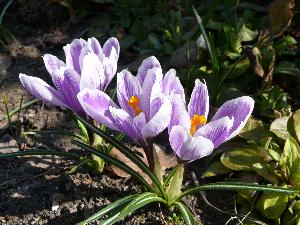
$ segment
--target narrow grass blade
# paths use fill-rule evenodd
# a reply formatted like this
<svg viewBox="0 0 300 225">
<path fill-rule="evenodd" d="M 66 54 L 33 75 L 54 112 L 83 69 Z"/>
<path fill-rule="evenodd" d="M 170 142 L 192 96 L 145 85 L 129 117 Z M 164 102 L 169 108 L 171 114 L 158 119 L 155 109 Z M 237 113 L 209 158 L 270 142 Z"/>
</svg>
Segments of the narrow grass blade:
<svg viewBox="0 0 300 225">
<path fill-rule="evenodd" d="M 140 194 L 139 197 L 136 198 L 129 203 L 121 212 L 119 216 L 120 221 L 121 220 L 125 218 L 128 215 L 132 213 L 138 209 L 148 204 L 155 202 L 161 202 L 167 204 L 167 202 L 163 199 L 159 197 L 154 193 L 146 192 L 147 193 Z"/>
<path fill-rule="evenodd" d="M 9 1 L 8 1 L 1 12 L 0 17 L 0 25 L 2 25 L 2 22 L 5 14 L 9 7 L 13 2 L 15 0 L 11 0 Z"/>
<path fill-rule="evenodd" d="M 78 224 L 79 225 L 87 225 L 87 224 L 102 218 L 104 216 L 109 213 L 113 210 L 119 207 L 121 207 L 133 200 L 137 195 L 131 195 L 120 199 L 108 205 L 102 209 L 98 212 L 92 215 L 92 216 Z"/>
<path fill-rule="evenodd" d="M 118 133 L 115 137 L 115 138 L 117 141 L 121 141 L 125 136 L 126 135 L 122 133 Z M 113 145 L 110 144 L 107 148 L 106 151 L 108 153 L 113 149 Z"/>
<path fill-rule="evenodd" d="M 11 111 L 11 113 L 10 111 L 8 115 L 5 115 L 0 117 L 0 121 L 1 121 L 8 118 L 17 113 L 21 110 L 22 110 L 27 107 L 37 102 L 39 100 L 35 99 L 33 100 L 23 104 L 21 107 L 18 107 Z"/>
<path fill-rule="evenodd" d="M 197 222 L 194 215 L 192 213 L 183 203 L 179 202 L 175 202 L 174 204 L 178 209 L 184 221 L 185 225 L 197 225 Z"/>
<path fill-rule="evenodd" d="M 176 201 L 180 201 L 184 196 L 192 194 L 201 191 L 226 190 L 229 191 L 256 191 L 273 192 L 289 194 L 292 194 L 298 192 L 297 190 L 285 188 L 276 187 L 264 185 L 255 184 L 251 184 L 242 182 L 217 182 L 219 183 L 214 183 L 206 184 L 196 187 L 189 189 L 184 192 L 178 197 Z"/>
<path fill-rule="evenodd" d="M 107 219 L 99 223 L 98 225 L 112 225 L 117 222 L 119 221 L 120 212 L 119 212 L 114 215 L 115 216 L 110 217 Z"/>
<path fill-rule="evenodd" d="M 85 137 L 82 136 L 76 133 L 65 130 L 41 130 L 39 131 L 29 131 L 21 133 L 24 135 L 28 135 L 45 134 L 56 134 L 68 136 L 77 138 L 85 141 Z"/>
<path fill-rule="evenodd" d="M 143 172 L 149 176 L 153 183 L 154 184 L 155 184 L 159 191 L 160 191 L 161 195 L 165 197 L 165 192 L 159 180 L 146 164 L 132 151 L 127 147 L 112 137 L 111 137 L 104 132 L 100 130 L 95 126 L 89 123 L 85 120 L 81 118 L 77 118 L 94 132 L 104 139 L 105 141 L 109 143 L 117 149 L 123 154 L 140 168 Z"/>
<path fill-rule="evenodd" d="M 206 30 L 204 26 L 201 18 L 194 6 L 192 5 L 193 10 L 199 25 L 201 31 L 207 47 L 212 63 L 213 71 L 215 75 L 217 75 L 219 71 L 219 66 L 217 57 L 215 52 L 214 49 L 213 49 L 208 36 L 206 32 Z"/>
<path fill-rule="evenodd" d="M 73 142 L 77 145 L 91 153 L 98 156 L 104 160 L 116 166 L 129 174 L 140 182 L 141 182 L 141 184 L 145 186 L 147 190 L 152 191 L 152 187 L 148 184 L 142 176 L 135 171 L 129 167 L 124 163 L 121 161 L 114 158 L 110 156 L 106 153 L 102 151 L 98 151 L 95 149 L 85 144 L 75 140 Z"/>
<path fill-rule="evenodd" d="M 78 158 L 82 157 L 80 155 L 75 153 L 65 152 L 54 150 L 47 150 L 37 149 L 33 149 L 31 150 L 21 151 L 13 153 L 1 154 L 0 153 L 0 158 L 11 158 L 20 156 L 35 155 L 55 155 L 69 157 L 74 158 Z"/>
</svg>

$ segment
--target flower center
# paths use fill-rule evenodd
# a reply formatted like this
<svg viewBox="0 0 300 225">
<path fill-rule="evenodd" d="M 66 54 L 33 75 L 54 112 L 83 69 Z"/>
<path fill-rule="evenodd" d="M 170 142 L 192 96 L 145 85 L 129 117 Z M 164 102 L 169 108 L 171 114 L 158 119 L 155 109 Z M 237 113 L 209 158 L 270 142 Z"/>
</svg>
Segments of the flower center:
<svg viewBox="0 0 300 225">
<path fill-rule="evenodd" d="M 138 114 L 142 112 L 143 111 L 139 108 L 139 104 L 140 100 L 137 96 L 131 96 L 128 102 L 128 105 L 134 109 L 135 116 L 136 115 L 140 115 Z"/>
<path fill-rule="evenodd" d="M 199 126 L 205 124 L 207 121 L 205 117 L 200 115 L 200 116 L 195 114 L 191 120 L 191 125 L 190 134 L 193 136 L 196 131 L 196 130 L 198 127 Z"/>
</svg>

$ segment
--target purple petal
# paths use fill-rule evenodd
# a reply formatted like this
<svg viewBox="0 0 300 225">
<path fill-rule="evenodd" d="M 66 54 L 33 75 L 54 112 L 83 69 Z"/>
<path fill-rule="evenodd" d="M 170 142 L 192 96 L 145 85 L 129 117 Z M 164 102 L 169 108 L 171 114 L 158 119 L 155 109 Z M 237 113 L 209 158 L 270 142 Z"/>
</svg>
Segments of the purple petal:
<svg viewBox="0 0 300 225">
<path fill-rule="evenodd" d="M 191 161 L 199 159 L 208 155 L 213 151 L 214 147 L 213 143 L 208 139 L 204 137 L 200 136 L 196 137 L 191 137 L 188 130 L 178 125 L 179 126 L 174 126 L 171 131 L 169 136 L 169 140 L 172 148 L 179 157 L 183 160 L 187 161 Z"/>
<path fill-rule="evenodd" d="M 104 70 L 103 66 L 97 55 L 92 53 L 88 53 L 84 58 L 83 61 L 83 65 L 80 83 L 80 89 L 87 88 L 103 90 L 104 86 L 105 79 Z"/>
<path fill-rule="evenodd" d="M 150 117 L 148 118 L 151 118 L 157 113 L 164 101 L 164 97 L 165 98 L 167 97 L 163 94 L 162 85 L 162 74 L 160 74 L 160 70 L 158 70 L 156 79 L 152 87 L 150 98 Z"/>
<path fill-rule="evenodd" d="M 83 114 L 83 110 L 77 98 L 77 94 L 78 94 L 80 90 L 79 81 L 80 83 L 80 78 L 79 76 L 74 70 L 70 69 L 66 69 L 60 75 L 60 79 L 61 81 L 60 85 L 60 90 L 64 97 L 66 102 L 68 105 L 68 107 L 74 111 L 79 114 Z"/>
<path fill-rule="evenodd" d="M 19 78 L 23 86 L 33 95 L 38 99 L 39 99 L 51 104 L 62 107 L 66 107 L 64 96 L 45 82 L 39 78 L 25 75 L 26 74 L 19 74 Z"/>
<path fill-rule="evenodd" d="M 115 130 L 120 131 L 119 130 L 114 124 L 111 114 L 109 110 L 109 107 L 117 107 L 115 104 L 108 95 L 101 91 L 96 89 L 82 89 L 77 96 L 80 103 L 85 112 L 94 119 L 101 124 L 105 125 L 105 126 Z"/>
<path fill-rule="evenodd" d="M 109 108 L 110 112 L 112 116 L 115 126 L 129 137 L 138 143 L 143 143 L 143 140 L 141 134 L 141 129 L 140 125 L 144 125 L 146 121 L 144 114 L 142 113 L 139 114 L 136 119 L 130 116 L 125 110 L 112 107 Z"/>
<path fill-rule="evenodd" d="M 168 125 L 171 117 L 172 107 L 170 102 L 169 99 L 165 98 L 163 103 L 157 112 L 151 119 L 142 129 L 142 134 L 145 141 L 148 137 L 154 137 L 163 131 Z"/>
<path fill-rule="evenodd" d="M 80 39 L 76 39 L 72 41 L 72 42 L 68 47 L 68 45 L 64 48 L 66 56 L 66 63 L 68 67 L 73 69 L 79 74 L 81 74 L 81 67 L 80 58 L 84 59 L 83 58 L 82 53 L 83 48 L 87 46 L 87 44 L 84 40 Z"/>
<path fill-rule="evenodd" d="M 105 57 L 112 58 L 112 60 L 117 61 L 118 61 L 120 50 L 120 46 L 118 40 L 116 38 L 112 37 L 107 40 L 103 46 L 103 52 L 105 56 Z"/>
<path fill-rule="evenodd" d="M 97 55 L 98 57 L 101 54 L 103 54 L 102 51 L 101 45 L 100 44 L 96 38 L 93 37 L 88 39 L 88 44 L 90 51 Z"/>
<path fill-rule="evenodd" d="M 202 136 L 210 140 L 211 140 L 214 145 L 214 148 L 216 148 L 225 141 L 228 136 L 229 132 L 233 125 L 233 117 L 231 120 L 228 116 L 221 118 L 211 122 L 205 125 L 198 129 L 194 136 Z"/>
<path fill-rule="evenodd" d="M 142 87 L 144 82 L 144 81 L 149 69 L 157 68 L 161 70 L 161 67 L 159 61 L 155 58 L 157 57 L 152 56 L 147 58 L 142 62 L 142 63 L 138 70 L 137 77 Z"/>
<path fill-rule="evenodd" d="M 203 116 L 206 118 L 207 118 L 209 109 L 209 97 L 207 88 L 206 84 L 202 83 L 198 78 L 195 82 L 195 86 L 192 92 L 190 101 L 188 105 L 188 111 L 191 119 L 194 115 Z"/>
<path fill-rule="evenodd" d="M 173 126 L 179 125 L 182 127 L 183 127 L 188 130 L 190 129 L 190 118 L 188 112 L 187 112 L 185 104 L 179 94 L 171 94 L 170 99 L 172 107 L 172 112 L 170 122 L 168 128 L 168 130 L 169 134 Z"/>
<path fill-rule="evenodd" d="M 129 71 L 125 70 L 124 70 L 117 74 L 117 96 L 119 104 L 119 105 L 133 117 L 134 117 L 135 114 L 133 108 L 128 105 L 128 103 L 131 97 L 134 96 L 140 97 L 141 93 L 141 87 L 136 77 L 133 76 Z"/>
<path fill-rule="evenodd" d="M 183 147 L 186 141 L 190 138 L 189 135 L 188 130 L 183 127 L 179 126 L 181 125 L 175 125 L 177 126 L 173 126 L 169 134 L 169 140 L 171 147 L 180 158 L 181 158 Z"/>
<path fill-rule="evenodd" d="M 166 95 L 170 95 L 171 93 L 178 94 L 180 95 L 184 102 L 185 102 L 185 96 L 184 89 L 178 77 L 176 77 L 176 70 L 174 69 L 170 69 L 165 75 L 163 81 L 162 80 L 163 93 Z"/>
<path fill-rule="evenodd" d="M 104 89 L 106 89 L 106 88 L 109 84 L 115 75 L 117 70 L 117 61 L 113 59 L 105 57 L 104 57 L 102 62 L 104 67 L 104 72 L 106 80 L 105 81 Z M 114 50 L 113 50 L 114 52 L 116 51 Z"/>
<path fill-rule="evenodd" d="M 161 85 L 162 81 L 162 76 L 163 78 L 162 72 L 160 68 L 154 68 L 149 70 L 148 69 L 147 75 L 143 83 L 142 88 L 142 94 L 141 98 L 142 110 L 145 114 L 148 121 L 151 117 L 152 117 L 150 107 L 151 109 L 151 101 L 158 97 L 159 97 L 160 93 L 162 93 Z"/>
<path fill-rule="evenodd" d="M 243 96 L 235 99 L 230 100 L 224 103 L 219 109 L 214 116 L 211 121 L 214 121 L 220 118 L 227 116 L 230 118 L 233 117 L 234 119 L 233 125 L 229 132 L 227 140 L 231 139 L 232 138 L 238 134 L 238 133 L 244 126 L 251 114 L 253 110 L 254 106 L 254 101 L 251 97 L 247 96 Z"/>
<path fill-rule="evenodd" d="M 55 56 L 49 54 L 45 54 L 43 57 L 43 60 L 46 68 L 50 75 L 52 75 L 58 71 L 61 67 L 65 67 L 67 65 L 62 61 L 60 60 Z"/>
</svg>

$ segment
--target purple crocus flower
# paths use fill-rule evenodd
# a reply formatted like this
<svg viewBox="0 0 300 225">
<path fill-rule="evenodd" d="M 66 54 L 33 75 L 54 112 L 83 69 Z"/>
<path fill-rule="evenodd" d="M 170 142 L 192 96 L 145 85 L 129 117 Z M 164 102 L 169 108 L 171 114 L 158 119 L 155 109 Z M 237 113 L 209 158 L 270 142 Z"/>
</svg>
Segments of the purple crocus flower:
<svg viewBox="0 0 300 225">
<path fill-rule="evenodd" d="M 71 44 L 66 45 L 64 48 L 66 58 L 66 62 L 61 61 L 55 56 L 48 54 L 44 55 L 43 58 L 45 66 L 50 75 L 55 86 L 55 89 L 39 78 L 25 75 L 26 74 L 19 74 L 20 81 L 29 92 L 37 98 L 43 100 L 47 103 L 66 108 L 68 108 L 82 116 L 85 114 L 77 98 L 77 95 L 81 89 L 88 88 L 103 90 L 106 88 L 114 76 L 117 70 L 117 64 L 120 49 L 118 41 L 116 38 L 110 38 L 107 40 L 102 48 L 96 38 L 91 38 L 86 41 L 82 39 L 74 39 Z"/>
<path fill-rule="evenodd" d="M 172 108 L 169 98 L 169 94 L 173 93 L 184 97 L 184 92 L 174 69 L 169 70 L 163 78 L 162 70 L 158 60 L 154 57 L 150 57 L 145 59 L 139 68 L 137 76 L 133 76 L 129 71 L 124 70 L 117 74 L 117 95 L 119 106 L 116 105 L 107 94 L 99 90 L 93 89 L 84 89 L 78 94 L 78 98 L 83 108 L 87 114 L 100 123 L 110 128 L 124 133 L 140 145 L 147 146 L 147 139 L 154 137 L 164 130 L 168 125 L 170 120 Z"/>
<path fill-rule="evenodd" d="M 190 161 L 198 159 L 208 155 L 221 144 L 237 135 L 239 131 L 243 128 L 245 124 L 252 112 L 254 107 L 254 101 L 251 97 L 247 96 L 240 97 L 226 102 L 219 108 L 208 124 L 207 122 L 209 107 L 209 97 L 206 84 L 201 82 L 200 80 L 196 80 L 187 111 L 185 104 L 177 94 L 171 94 L 170 98 L 172 106 L 172 117 L 168 128 L 169 134 L 169 140 L 172 148 L 181 159 L 185 161 Z"/>
</svg>

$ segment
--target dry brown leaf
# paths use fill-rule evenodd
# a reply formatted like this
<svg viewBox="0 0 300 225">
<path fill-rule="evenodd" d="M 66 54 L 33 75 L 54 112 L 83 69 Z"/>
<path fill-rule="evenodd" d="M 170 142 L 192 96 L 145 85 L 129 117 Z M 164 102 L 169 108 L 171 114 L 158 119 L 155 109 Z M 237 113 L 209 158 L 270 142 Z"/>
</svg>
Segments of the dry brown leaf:
<svg viewBox="0 0 300 225">
<path fill-rule="evenodd" d="M 261 30 L 260 38 L 264 38 L 268 34 L 272 33 L 271 38 L 272 39 L 281 35 L 282 35 L 285 30 L 290 26 L 292 18 L 293 18 L 293 12 L 294 4 L 295 6 L 294 0 L 275 0 L 270 4 L 268 12 L 268 22 L 265 27 Z"/>
<path fill-rule="evenodd" d="M 246 47 L 245 49 L 244 47 L 244 51 L 248 58 L 250 62 L 250 64 L 255 74 L 262 78 L 264 77 L 264 71 L 260 63 L 258 58 L 258 54 L 256 53 L 255 52 L 253 48 L 253 50 L 250 48 Z"/>
<path fill-rule="evenodd" d="M 167 169 L 171 168 L 177 165 L 177 159 L 175 154 L 174 153 L 170 154 L 167 154 L 166 151 L 163 146 L 158 145 L 154 144 L 154 148 L 156 151 L 158 155 L 159 161 L 160 159 L 161 169 L 163 170 L 163 174 L 166 169 Z M 147 182 L 151 181 L 149 177 L 143 172 L 142 172 L 140 168 L 131 161 L 124 155 L 117 150 L 114 147 L 110 153 L 110 157 L 111 156 L 125 163 L 125 164 L 144 177 Z M 114 173 L 118 176 L 123 177 L 129 177 L 130 175 L 119 168 L 113 165 L 110 165 L 110 167 Z M 142 161 L 148 165 L 146 157 L 143 148 L 133 147 L 132 149 L 135 153 L 141 157 Z"/>
</svg>

